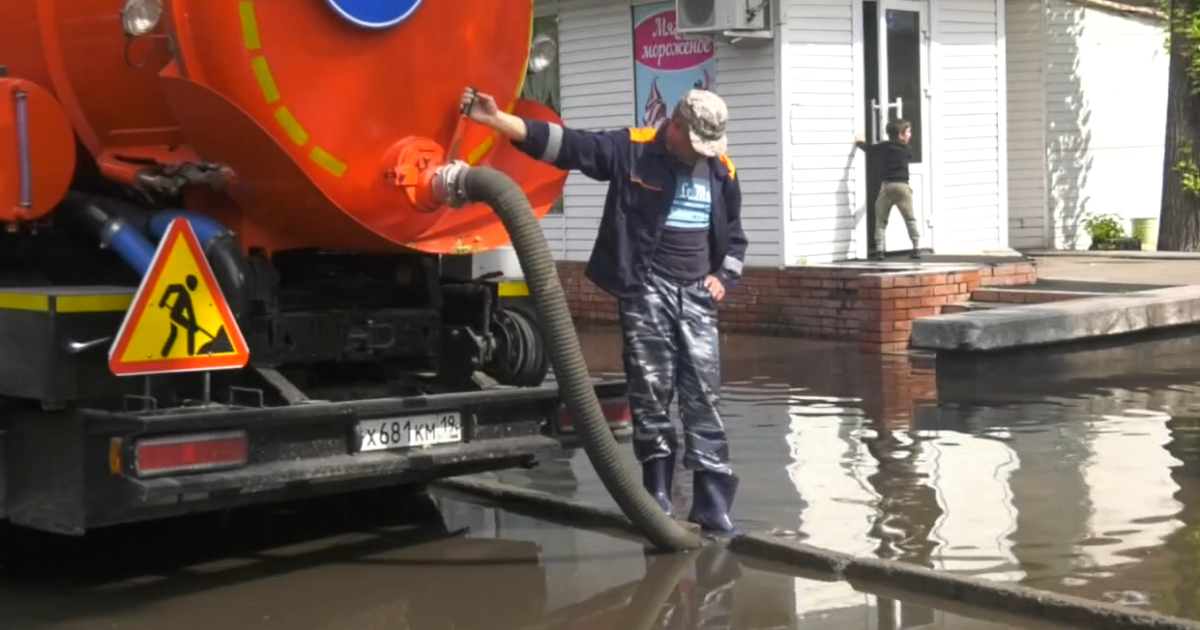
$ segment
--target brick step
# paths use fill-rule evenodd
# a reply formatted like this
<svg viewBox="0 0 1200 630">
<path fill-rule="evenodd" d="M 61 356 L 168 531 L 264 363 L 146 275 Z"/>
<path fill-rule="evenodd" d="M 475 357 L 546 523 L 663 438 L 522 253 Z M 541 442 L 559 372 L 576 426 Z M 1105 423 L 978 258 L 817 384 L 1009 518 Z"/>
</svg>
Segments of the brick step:
<svg viewBox="0 0 1200 630">
<path fill-rule="evenodd" d="M 1030 304 L 1037 304 L 1112 295 L 1111 293 L 1041 289 L 1029 287 L 1009 288 L 988 287 L 977 289 L 971 293 L 971 302 L 1001 305 Z"/>
</svg>

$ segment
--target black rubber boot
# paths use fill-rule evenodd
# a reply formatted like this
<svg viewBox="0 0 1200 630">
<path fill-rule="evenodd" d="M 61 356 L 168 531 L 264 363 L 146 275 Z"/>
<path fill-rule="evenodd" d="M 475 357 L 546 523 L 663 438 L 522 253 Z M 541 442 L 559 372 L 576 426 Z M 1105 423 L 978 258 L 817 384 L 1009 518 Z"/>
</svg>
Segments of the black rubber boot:
<svg viewBox="0 0 1200 630">
<path fill-rule="evenodd" d="M 922 254 L 920 250 L 919 243 L 918 241 L 914 241 L 912 247 L 910 258 L 915 259 L 922 259 Z"/>
<path fill-rule="evenodd" d="M 693 478 L 693 507 L 687 520 L 700 526 L 706 532 L 727 535 L 733 535 L 739 533 L 729 514 L 735 497 L 739 481 L 735 475 L 696 471 Z"/>
<path fill-rule="evenodd" d="M 871 255 L 871 259 L 878 262 L 884 262 L 886 257 L 884 252 L 880 251 L 877 251 Z"/>
<path fill-rule="evenodd" d="M 675 517 L 672 499 L 672 491 L 675 457 L 658 457 L 642 464 L 643 484 L 646 489 L 668 516 Z"/>
</svg>

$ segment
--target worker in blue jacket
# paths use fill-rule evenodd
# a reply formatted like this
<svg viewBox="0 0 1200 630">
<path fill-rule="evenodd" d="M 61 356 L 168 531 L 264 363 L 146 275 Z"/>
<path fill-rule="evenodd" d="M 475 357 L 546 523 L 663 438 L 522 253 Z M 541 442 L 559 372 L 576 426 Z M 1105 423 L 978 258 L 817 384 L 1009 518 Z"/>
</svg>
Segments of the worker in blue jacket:
<svg viewBox="0 0 1200 630">
<path fill-rule="evenodd" d="M 723 100 L 712 92 L 691 89 L 680 101 L 669 120 L 658 128 L 587 131 L 509 115 L 498 108 L 494 98 L 469 88 L 462 95 L 462 107 L 474 121 L 496 130 L 529 156 L 610 184 L 603 214 L 586 275 L 596 286 L 617 298 L 624 345 L 624 363 L 635 430 L 634 449 L 643 469 L 644 485 L 668 514 L 674 515 L 671 492 L 678 442 L 668 408 L 677 391 L 684 434 L 684 467 L 694 472 L 694 501 L 688 520 L 713 533 L 733 533 L 737 530 L 729 515 L 738 482 L 730 467 L 728 441 L 719 410 L 720 367 L 717 304 L 741 276 L 747 244 L 740 220 L 741 193 L 733 162 L 726 156 L 728 110 Z"/>
</svg>

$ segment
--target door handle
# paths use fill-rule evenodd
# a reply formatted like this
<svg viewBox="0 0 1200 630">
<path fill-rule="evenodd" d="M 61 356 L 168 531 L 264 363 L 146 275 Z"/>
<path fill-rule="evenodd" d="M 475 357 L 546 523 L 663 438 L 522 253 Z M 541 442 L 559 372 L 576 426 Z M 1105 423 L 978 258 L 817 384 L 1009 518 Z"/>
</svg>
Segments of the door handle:
<svg viewBox="0 0 1200 630">
<path fill-rule="evenodd" d="M 880 111 L 880 107 L 878 103 L 875 99 L 871 99 L 871 110 L 870 114 L 871 122 L 871 144 L 877 144 L 879 141 L 878 132 Z"/>
<path fill-rule="evenodd" d="M 871 100 L 871 140 L 872 144 L 879 142 L 879 129 L 881 121 L 885 129 L 888 119 L 888 110 L 896 109 L 896 119 L 903 119 L 903 101 L 902 97 L 897 97 L 894 101 L 885 105 L 881 105 L 874 99 Z"/>
</svg>

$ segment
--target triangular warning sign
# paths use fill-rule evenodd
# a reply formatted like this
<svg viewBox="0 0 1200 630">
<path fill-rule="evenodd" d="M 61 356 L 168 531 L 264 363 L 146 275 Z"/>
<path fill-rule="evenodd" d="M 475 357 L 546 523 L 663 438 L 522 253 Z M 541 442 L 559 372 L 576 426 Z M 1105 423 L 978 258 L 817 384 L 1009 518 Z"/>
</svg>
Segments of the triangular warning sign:
<svg viewBox="0 0 1200 630">
<path fill-rule="evenodd" d="M 249 350 L 189 222 L 183 219 L 175 219 L 163 237 L 109 353 L 109 368 L 115 375 L 124 376 L 242 368 L 249 361 Z"/>
</svg>

